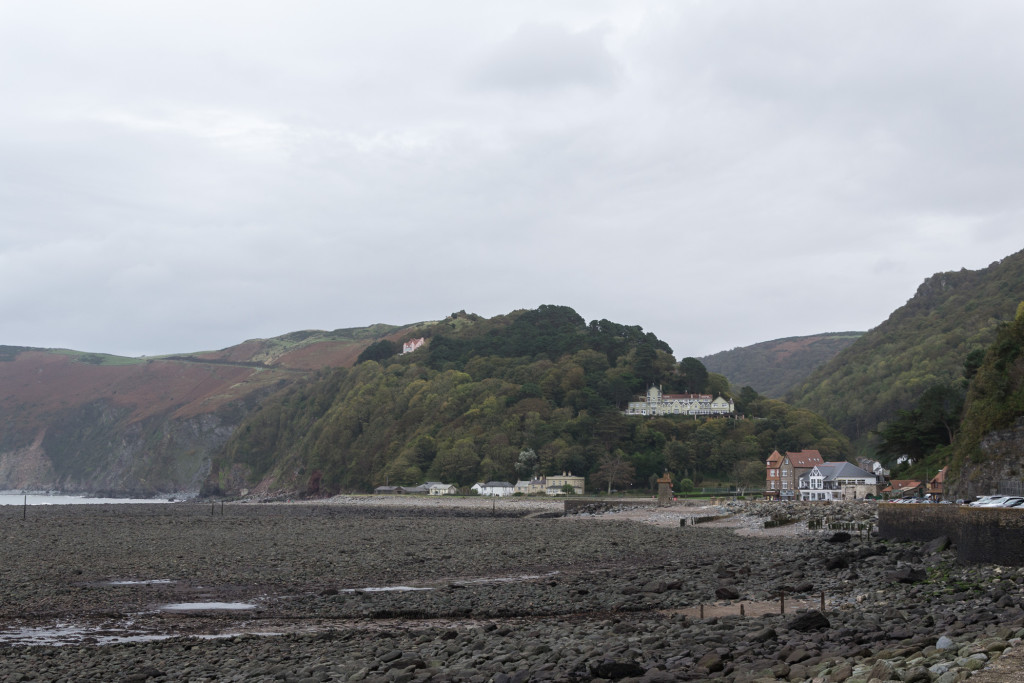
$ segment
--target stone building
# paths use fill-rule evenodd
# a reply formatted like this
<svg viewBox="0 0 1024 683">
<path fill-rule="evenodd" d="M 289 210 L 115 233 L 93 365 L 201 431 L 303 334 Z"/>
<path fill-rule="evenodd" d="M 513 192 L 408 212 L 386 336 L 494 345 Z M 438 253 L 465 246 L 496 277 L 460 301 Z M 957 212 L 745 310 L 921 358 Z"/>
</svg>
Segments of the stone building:
<svg viewBox="0 0 1024 683">
<path fill-rule="evenodd" d="M 639 397 L 637 401 L 629 402 L 623 414 L 652 416 L 677 415 L 700 416 L 728 415 L 735 412 L 735 406 L 731 398 L 727 400 L 720 396 L 716 398 L 709 394 L 664 394 L 660 387 L 651 386 L 644 397 Z"/>
</svg>

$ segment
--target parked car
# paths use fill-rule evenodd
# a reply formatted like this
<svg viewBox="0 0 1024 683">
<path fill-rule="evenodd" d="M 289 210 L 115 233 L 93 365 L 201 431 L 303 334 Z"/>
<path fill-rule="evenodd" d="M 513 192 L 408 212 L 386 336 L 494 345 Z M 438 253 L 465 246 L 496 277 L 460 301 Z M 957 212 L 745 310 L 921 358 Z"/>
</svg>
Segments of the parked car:
<svg viewBox="0 0 1024 683">
<path fill-rule="evenodd" d="M 1019 504 L 1024 501 L 1024 497 L 1004 496 L 998 496 L 975 507 L 991 508 L 1007 507 L 1014 503 Z"/>
<path fill-rule="evenodd" d="M 977 499 L 969 504 L 970 506 L 975 507 L 987 507 L 992 503 L 999 500 L 1006 498 L 1006 496 L 1002 496 L 986 495 L 987 496 L 982 496 Z"/>
</svg>

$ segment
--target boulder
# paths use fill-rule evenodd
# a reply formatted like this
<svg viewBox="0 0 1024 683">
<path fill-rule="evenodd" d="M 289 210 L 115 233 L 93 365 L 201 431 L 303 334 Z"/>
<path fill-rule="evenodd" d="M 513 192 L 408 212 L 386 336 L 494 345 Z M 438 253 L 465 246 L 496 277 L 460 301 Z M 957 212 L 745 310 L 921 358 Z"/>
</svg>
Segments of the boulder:
<svg viewBox="0 0 1024 683">
<path fill-rule="evenodd" d="M 736 588 L 729 586 L 721 586 L 716 589 L 715 594 L 716 598 L 724 600 L 732 600 L 739 599 L 740 595 Z"/>
<path fill-rule="evenodd" d="M 924 569 L 907 566 L 904 566 L 889 574 L 889 580 L 894 582 L 905 583 L 916 583 L 927 579 L 927 573 Z"/>
<path fill-rule="evenodd" d="M 943 535 L 927 543 L 922 549 L 924 554 L 932 554 L 944 551 L 950 547 L 951 543 L 949 536 Z"/>
<path fill-rule="evenodd" d="M 829 628 L 831 624 L 828 618 L 818 610 L 809 610 L 798 615 L 787 623 L 787 627 L 791 630 L 802 632 L 825 629 Z"/>
<path fill-rule="evenodd" d="M 595 677 L 613 680 L 617 680 L 628 677 L 638 677 L 644 674 L 643 668 L 635 662 L 627 661 L 621 661 L 607 660 L 594 664 L 589 665 L 591 672 Z"/>
<path fill-rule="evenodd" d="M 825 568 L 830 570 L 845 569 L 849 567 L 849 560 L 843 556 L 837 556 L 826 559 Z"/>
<path fill-rule="evenodd" d="M 724 663 L 720 655 L 715 652 L 710 652 L 704 656 L 698 661 L 697 665 L 706 669 L 709 673 L 713 673 L 721 671 L 724 669 Z"/>
</svg>

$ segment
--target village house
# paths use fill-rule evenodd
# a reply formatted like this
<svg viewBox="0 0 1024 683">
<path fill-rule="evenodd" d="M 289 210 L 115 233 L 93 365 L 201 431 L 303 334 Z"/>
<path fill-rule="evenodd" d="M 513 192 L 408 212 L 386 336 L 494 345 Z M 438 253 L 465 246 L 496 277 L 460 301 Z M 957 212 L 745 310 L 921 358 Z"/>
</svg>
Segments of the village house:
<svg viewBox="0 0 1024 683">
<path fill-rule="evenodd" d="M 660 387 L 651 386 L 647 391 L 646 395 L 628 403 L 624 415 L 688 415 L 697 416 L 728 415 L 735 412 L 734 402 L 730 399 L 726 400 L 720 396 L 716 398 L 709 394 L 664 394 Z"/>
<path fill-rule="evenodd" d="M 781 489 L 780 469 L 783 457 L 776 449 L 769 457 L 766 462 L 766 483 L 764 495 L 766 500 L 779 500 Z"/>
<path fill-rule="evenodd" d="M 541 493 L 546 489 L 545 479 L 543 477 L 527 480 L 519 480 L 514 486 L 514 493 L 529 495 Z"/>
<path fill-rule="evenodd" d="M 828 462 L 815 466 L 808 472 L 800 476 L 798 486 L 800 500 L 820 501 L 865 499 L 868 495 L 875 496 L 877 492 L 877 479 L 874 474 L 847 462 Z"/>
<path fill-rule="evenodd" d="M 948 468 L 947 466 L 941 469 L 929 482 L 926 488 L 926 493 L 933 500 L 940 501 L 944 499 L 944 483 Z"/>
<path fill-rule="evenodd" d="M 425 342 L 425 338 L 421 337 L 415 339 L 411 339 L 407 341 L 403 344 L 402 354 L 410 353 L 423 346 Z"/>
<path fill-rule="evenodd" d="M 556 475 L 536 478 L 527 481 L 523 480 L 518 481 L 513 488 L 514 493 L 520 493 L 526 495 L 542 493 L 553 496 L 566 494 L 565 486 L 571 486 L 575 495 L 583 495 L 585 488 L 585 479 L 581 476 L 575 476 L 570 472 L 564 472 L 560 475 Z"/>
<path fill-rule="evenodd" d="M 399 494 L 442 495 L 452 495 L 457 493 L 457 486 L 450 484 L 446 484 L 439 482 L 426 482 L 426 483 L 414 486 L 379 486 L 374 489 L 374 494 Z"/>
<path fill-rule="evenodd" d="M 470 488 L 482 496 L 511 496 L 515 488 L 512 483 L 501 481 L 490 481 L 485 483 L 479 483 L 475 484 Z"/>
<path fill-rule="evenodd" d="M 445 495 L 453 495 L 457 493 L 457 487 L 452 484 L 446 484 L 439 482 L 427 482 L 423 485 L 428 489 L 428 495 L 436 496 Z"/>
<path fill-rule="evenodd" d="M 799 495 L 798 485 L 800 477 L 808 472 L 816 466 L 824 464 L 824 460 L 818 450 L 804 450 L 797 452 L 788 452 L 782 457 L 778 468 L 779 500 L 795 500 Z"/>
<path fill-rule="evenodd" d="M 919 480 L 899 480 L 893 479 L 881 492 L 885 497 L 890 499 L 923 497 L 926 491 L 926 484 Z"/>
<path fill-rule="evenodd" d="M 583 495 L 584 491 L 584 477 L 580 476 L 573 476 L 571 472 L 563 472 L 559 477 L 558 475 L 545 477 L 545 492 L 549 495 L 564 495 L 566 492 L 565 487 L 572 487 L 573 493 L 577 495 Z"/>
</svg>

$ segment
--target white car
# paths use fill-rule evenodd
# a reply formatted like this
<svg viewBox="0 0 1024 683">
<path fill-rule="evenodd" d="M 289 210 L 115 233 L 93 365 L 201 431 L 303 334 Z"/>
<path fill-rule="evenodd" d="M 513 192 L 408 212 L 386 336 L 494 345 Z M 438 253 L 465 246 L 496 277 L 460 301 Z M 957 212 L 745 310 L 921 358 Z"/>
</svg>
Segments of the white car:
<svg viewBox="0 0 1024 683">
<path fill-rule="evenodd" d="M 988 495 L 986 496 L 982 496 L 969 504 L 972 507 L 987 507 L 992 503 L 1007 497 L 1005 496 L 1000 496 Z"/>
<path fill-rule="evenodd" d="M 1013 496 L 998 496 L 976 507 L 990 508 L 1009 507 L 1014 505 L 1018 505 L 1022 502 L 1024 502 L 1024 498 Z"/>
</svg>

